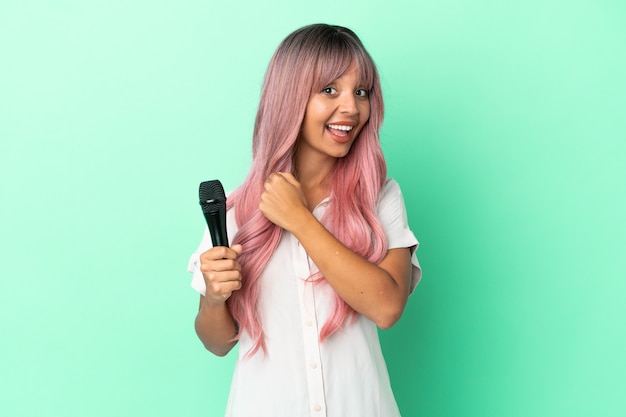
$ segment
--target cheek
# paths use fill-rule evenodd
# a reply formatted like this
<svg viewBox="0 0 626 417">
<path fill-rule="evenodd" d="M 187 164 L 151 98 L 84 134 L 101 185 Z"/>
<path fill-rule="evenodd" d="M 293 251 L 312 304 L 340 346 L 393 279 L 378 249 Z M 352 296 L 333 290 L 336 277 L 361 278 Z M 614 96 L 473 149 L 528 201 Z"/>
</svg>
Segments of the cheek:
<svg viewBox="0 0 626 417">
<path fill-rule="evenodd" d="M 370 114 L 371 109 L 369 101 L 367 103 L 363 103 L 359 110 L 360 117 L 360 121 L 363 125 L 369 120 Z"/>
</svg>

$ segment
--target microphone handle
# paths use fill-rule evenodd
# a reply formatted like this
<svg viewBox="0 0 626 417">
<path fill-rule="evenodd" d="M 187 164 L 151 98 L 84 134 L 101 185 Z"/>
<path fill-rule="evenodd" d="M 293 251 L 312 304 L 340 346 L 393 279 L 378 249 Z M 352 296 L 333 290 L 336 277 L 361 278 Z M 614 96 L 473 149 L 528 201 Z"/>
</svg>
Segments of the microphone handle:
<svg viewBox="0 0 626 417">
<path fill-rule="evenodd" d="M 214 247 L 219 246 L 223 246 L 228 247 L 229 245 L 225 226 L 224 222 L 220 218 L 220 211 L 212 211 L 210 212 L 205 212 L 204 215 L 211 235 L 212 243 Z"/>
</svg>

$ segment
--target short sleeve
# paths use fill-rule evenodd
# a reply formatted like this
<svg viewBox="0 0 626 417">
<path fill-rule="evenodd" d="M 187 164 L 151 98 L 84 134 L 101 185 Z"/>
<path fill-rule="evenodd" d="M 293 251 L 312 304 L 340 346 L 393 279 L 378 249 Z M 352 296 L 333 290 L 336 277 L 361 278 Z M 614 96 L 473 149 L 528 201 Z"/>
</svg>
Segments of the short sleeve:
<svg viewBox="0 0 626 417">
<path fill-rule="evenodd" d="M 412 291 L 421 279 L 422 272 L 416 254 L 419 243 L 414 234 L 409 227 L 406 210 L 402 194 L 398 183 L 392 179 L 387 179 L 380 196 L 378 206 L 378 217 L 385 231 L 388 243 L 388 249 L 399 248 L 409 248 L 411 251 L 412 273 L 410 290 Z"/>
<path fill-rule="evenodd" d="M 203 296 L 206 292 L 206 287 L 202 273 L 200 269 L 200 262 L 199 258 L 201 254 L 211 248 L 212 244 L 208 228 L 205 228 L 202 240 L 198 248 L 191 256 L 189 260 L 187 269 L 192 275 L 191 287 Z"/>
</svg>

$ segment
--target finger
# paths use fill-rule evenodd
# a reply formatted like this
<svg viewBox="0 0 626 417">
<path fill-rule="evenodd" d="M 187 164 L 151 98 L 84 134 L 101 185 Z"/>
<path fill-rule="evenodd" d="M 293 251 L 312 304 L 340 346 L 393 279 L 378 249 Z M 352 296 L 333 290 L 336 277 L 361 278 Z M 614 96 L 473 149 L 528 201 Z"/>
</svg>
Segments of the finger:
<svg viewBox="0 0 626 417">
<path fill-rule="evenodd" d="M 200 270 L 204 273 L 214 272 L 235 271 L 241 271 L 241 265 L 237 261 L 230 259 L 221 259 L 219 260 L 213 260 L 201 263 Z"/>
<path fill-rule="evenodd" d="M 298 181 L 292 173 L 288 172 L 278 172 L 279 175 L 283 178 L 289 183 L 294 186 L 298 186 L 300 185 Z"/>
<path fill-rule="evenodd" d="M 241 287 L 242 283 L 241 276 L 238 271 L 218 272 L 211 271 L 205 275 L 205 281 L 207 292 L 213 294 L 217 293 L 224 292 L 224 288 L 229 289 L 226 291 L 230 291 L 233 287 L 237 289 Z"/>
<path fill-rule="evenodd" d="M 236 244 L 232 246 L 231 249 L 237 253 L 237 255 L 240 255 L 243 251 L 243 246 L 240 244 Z"/>
<path fill-rule="evenodd" d="M 216 246 L 202 253 L 200 257 L 201 262 L 206 261 L 212 260 L 227 259 L 234 259 L 237 257 L 238 253 L 232 249 L 224 246 Z"/>
<path fill-rule="evenodd" d="M 239 279 L 239 281 L 229 281 L 222 283 L 221 293 L 222 292 L 223 293 L 235 291 L 241 289 L 242 285 L 242 283 Z"/>
<path fill-rule="evenodd" d="M 268 176 L 266 183 L 270 183 L 269 184 L 276 182 L 280 177 L 275 171 Z"/>
<path fill-rule="evenodd" d="M 206 281 L 212 286 L 216 285 L 220 285 L 227 282 L 234 282 L 238 281 L 241 282 L 241 273 L 238 271 L 210 271 L 205 274 Z"/>
<path fill-rule="evenodd" d="M 274 181 L 278 181 L 282 183 L 286 182 L 295 185 L 299 184 L 298 180 L 295 177 L 291 172 L 281 171 L 277 171 L 279 172 L 271 173 L 270 178 Z"/>
<path fill-rule="evenodd" d="M 223 283 L 211 287 L 207 287 L 206 297 L 214 299 L 220 299 L 224 300 L 230 297 L 234 291 L 241 289 L 241 282 L 234 281 L 231 281 Z"/>
</svg>

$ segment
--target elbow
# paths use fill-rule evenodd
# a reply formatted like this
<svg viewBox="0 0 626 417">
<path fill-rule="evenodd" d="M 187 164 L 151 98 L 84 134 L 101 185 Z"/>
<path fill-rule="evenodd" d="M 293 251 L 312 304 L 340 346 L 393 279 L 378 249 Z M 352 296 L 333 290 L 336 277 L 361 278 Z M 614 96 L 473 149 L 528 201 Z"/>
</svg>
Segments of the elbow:
<svg viewBox="0 0 626 417">
<path fill-rule="evenodd" d="M 224 357 L 229 353 L 232 348 L 232 346 L 227 348 L 218 348 L 210 346 L 207 346 L 205 343 L 205 348 L 210 352 L 216 356 L 220 357 Z"/>
<path fill-rule="evenodd" d="M 400 318 L 401 314 L 397 314 L 395 315 L 387 315 L 379 317 L 374 321 L 375 323 L 380 329 L 385 330 L 389 329 L 395 325 Z"/>
<path fill-rule="evenodd" d="M 215 355 L 219 357 L 224 357 L 230 352 L 237 342 L 233 339 L 229 339 L 227 340 L 219 338 L 212 337 L 203 330 L 201 325 L 199 325 L 198 320 L 196 320 L 195 329 L 197 336 L 202 343 L 205 349 Z"/>
<path fill-rule="evenodd" d="M 398 293 L 397 296 L 386 298 L 388 299 L 381 300 L 379 307 L 376 311 L 372 320 L 380 329 L 385 330 L 389 329 L 395 325 L 400 319 L 404 311 L 408 298 L 408 294 Z"/>
<path fill-rule="evenodd" d="M 404 302 L 400 305 L 392 306 L 387 309 L 380 311 L 377 315 L 373 320 L 376 325 L 382 330 L 386 330 L 394 326 L 398 322 L 402 315 L 404 308 Z"/>
<path fill-rule="evenodd" d="M 214 355 L 220 357 L 225 357 L 232 349 L 237 342 L 228 342 L 224 344 L 219 344 L 206 339 L 202 338 L 199 333 L 199 338 L 203 345 L 206 350 L 210 352 Z"/>
<path fill-rule="evenodd" d="M 395 285 L 391 288 L 387 288 L 378 292 L 378 297 L 374 302 L 373 316 L 371 319 L 381 330 L 386 330 L 394 326 L 400 319 L 403 313 L 408 300 L 409 292 L 408 283 L 408 279 L 403 281 L 407 285 L 402 285 L 391 277 L 390 279 Z"/>
</svg>

